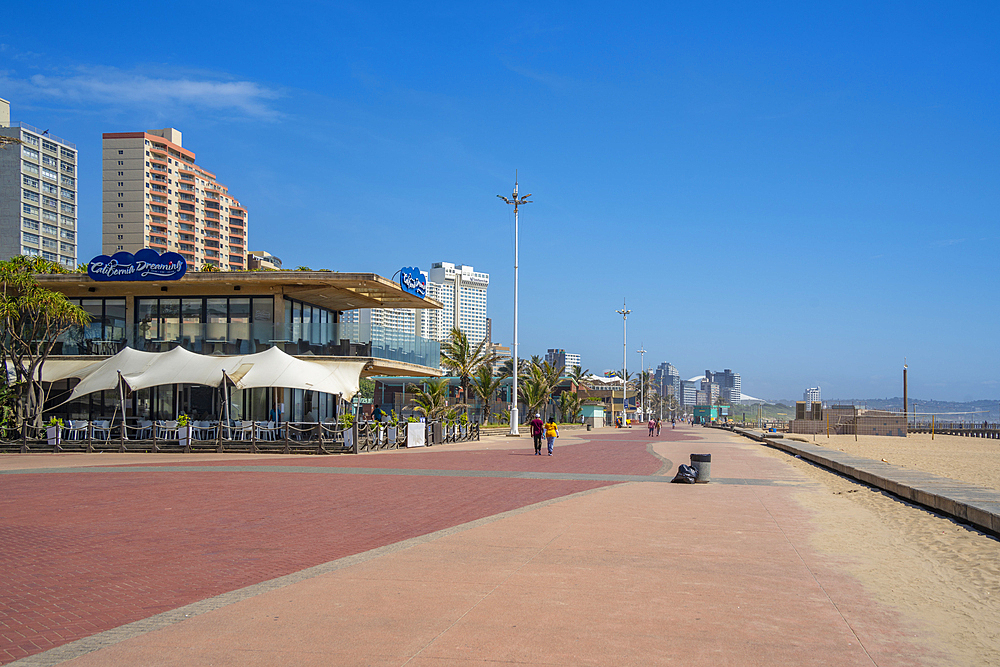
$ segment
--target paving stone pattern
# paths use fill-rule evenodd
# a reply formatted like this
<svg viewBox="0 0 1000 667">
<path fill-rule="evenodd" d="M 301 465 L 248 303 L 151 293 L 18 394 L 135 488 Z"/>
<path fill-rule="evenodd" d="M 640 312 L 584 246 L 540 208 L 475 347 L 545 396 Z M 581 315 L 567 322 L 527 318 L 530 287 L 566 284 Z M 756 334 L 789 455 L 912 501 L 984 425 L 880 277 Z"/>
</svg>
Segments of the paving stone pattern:
<svg viewBox="0 0 1000 667">
<path fill-rule="evenodd" d="M 186 472 L 183 456 L 162 471 L 41 473 L 0 475 L 0 555 L 6 567 L 0 586 L 0 665 L 206 598 L 302 570 L 326 562 L 546 500 L 608 485 L 604 481 L 413 475 L 295 474 L 268 471 L 268 466 L 358 467 L 427 470 L 493 470 L 652 475 L 664 463 L 648 452 L 644 430 L 603 436 L 556 449 L 556 457 L 534 457 L 528 438 L 518 442 L 519 447 L 473 451 L 388 452 L 376 455 L 238 461 L 242 471 Z M 664 439 L 688 439 L 668 431 Z M 225 461 L 197 466 L 232 466 Z"/>
</svg>

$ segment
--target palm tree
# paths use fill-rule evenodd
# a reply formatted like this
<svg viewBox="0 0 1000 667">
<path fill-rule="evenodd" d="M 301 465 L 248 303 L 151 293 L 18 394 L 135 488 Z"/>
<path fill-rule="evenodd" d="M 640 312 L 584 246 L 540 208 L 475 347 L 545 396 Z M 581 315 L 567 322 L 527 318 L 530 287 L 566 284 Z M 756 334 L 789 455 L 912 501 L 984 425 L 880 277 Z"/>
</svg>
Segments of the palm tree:
<svg viewBox="0 0 1000 667">
<path fill-rule="evenodd" d="M 575 423 L 581 410 L 581 400 L 576 393 L 565 391 L 560 396 L 560 402 L 559 407 L 562 419 L 562 421 Z"/>
<path fill-rule="evenodd" d="M 575 365 L 570 368 L 568 375 L 576 387 L 577 393 L 583 386 L 583 382 L 584 378 L 588 377 L 590 372 L 589 369 L 583 371 L 580 365 Z"/>
<path fill-rule="evenodd" d="M 461 405 L 448 406 L 448 398 L 449 382 L 447 378 L 430 378 L 424 381 L 423 386 L 414 384 L 409 385 L 408 390 L 414 394 L 415 410 L 426 417 L 428 421 L 434 421 L 446 416 L 456 407 Z"/>
<path fill-rule="evenodd" d="M 470 380 L 480 366 L 493 364 L 495 356 L 489 348 L 485 338 L 474 346 L 469 342 L 467 335 L 455 326 L 449 334 L 449 340 L 441 344 L 440 354 L 442 366 L 451 371 L 460 379 L 463 401 L 468 401 Z"/>
<path fill-rule="evenodd" d="M 529 415 L 537 413 L 541 413 L 543 405 L 547 402 L 550 395 L 547 384 L 543 376 L 536 371 L 531 373 L 519 386 L 519 392 L 522 400 L 525 404 Z M 532 365 L 531 369 L 538 369 Z"/>
<path fill-rule="evenodd" d="M 496 393 L 503 381 L 503 377 L 497 377 L 493 375 L 491 365 L 485 364 L 478 368 L 475 375 L 472 379 L 472 388 L 476 395 L 481 399 L 483 406 L 484 421 L 488 420 L 491 404 Z"/>
</svg>

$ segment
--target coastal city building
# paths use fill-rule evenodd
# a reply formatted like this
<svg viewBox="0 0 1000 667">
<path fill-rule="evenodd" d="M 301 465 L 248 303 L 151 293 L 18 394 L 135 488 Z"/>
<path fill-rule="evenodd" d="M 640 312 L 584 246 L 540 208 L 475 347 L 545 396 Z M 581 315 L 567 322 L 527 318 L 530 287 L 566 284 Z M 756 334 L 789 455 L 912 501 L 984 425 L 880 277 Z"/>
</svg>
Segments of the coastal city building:
<svg viewBox="0 0 1000 667">
<path fill-rule="evenodd" d="M 581 365 L 581 358 L 579 354 L 568 353 L 563 349 L 548 349 L 544 357 L 544 361 L 557 368 L 564 367 L 566 373 L 571 372 L 573 368 Z"/>
<path fill-rule="evenodd" d="M 477 344 L 487 338 L 487 294 L 489 283 L 489 274 L 475 271 L 474 267 L 446 262 L 434 262 L 427 274 L 427 296 L 442 303 L 443 307 L 440 311 L 422 311 L 417 325 L 423 336 L 443 342 L 447 339 L 453 327 L 465 333 L 470 342 Z"/>
<path fill-rule="evenodd" d="M 681 382 L 679 372 L 673 365 L 668 362 L 662 362 L 657 368 L 653 375 L 659 389 L 659 394 L 664 397 L 671 396 L 678 397 L 679 402 L 681 394 Z"/>
<path fill-rule="evenodd" d="M 334 392 L 311 390 L 310 385 L 333 373 L 356 392 L 359 376 L 439 376 L 439 343 L 411 335 L 394 337 L 388 341 L 359 336 L 356 328 L 341 324 L 340 315 L 359 306 L 398 306 L 407 309 L 438 309 L 441 304 L 403 291 L 398 284 L 376 274 L 306 271 L 244 272 L 182 272 L 179 278 L 145 279 L 125 271 L 117 278 L 94 265 L 104 257 L 92 259 L 88 274 L 39 275 L 40 285 L 64 294 L 91 315 L 91 323 L 61 336 L 45 367 L 45 379 L 52 382 L 52 396 L 70 396 L 91 366 L 130 348 L 134 351 L 174 354 L 178 360 L 172 373 L 163 374 L 164 383 L 133 389 L 125 403 L 127 419 L 172 420 L 182 413 L 197 418 L 224 416 L 221 369 L 229 368 L 229 383 L 247 385 L 251 388 L 229 387 L 230 418 L 279 421 L 323 420 L 337 417 L 343 409 Z M 116 388 L 86 393 L 45 412 L 67 419 L 114 419 L 121 399 Z M 271 352 L 274 348 L 287 357 L 308 362 L 313 374 L 304 377 L 291 365 L 273 386 L 259 386 L 249 381 L 260 358 L 226 368 L 228 358 Z M 208 383 L 173 379 L 200 367 L 212 368 Z"/>
<path fill-rule="evenodd" d="M 282 260 L 268 252 L 264 251 L 250 251 L 247 257 L 247 269 L 252 271 L 255 270 L 280 270 L 282 267 Z"/>
<path fill-rule="evenodd" d="M 10 121 L 10 103 L 0 98 L 0 259 L 5 260 L 18 255 L 35 256 L 73 268 L 77 265 L 78 152 L 75 144 L 55 136 L 48 129 L 42 130 L 26 123 Z"/>
<path fill-rule="evenodd" d="M 487 292 L 489 281 L 489 274 L 474 271 L 473 267 L 443 262 L 438 262 L 431 265 L 430 271 L 420 271 L 426 283 L 426 296 L 443 304 L 443 308 L 439 310 L 389 309 L 362 309 L 344 313 L 342 322 L 382 327 L 446 343 L 453 327 L 465 333 L 471 343 L 476 344 L 485 339 L 489 345 L 491 334 L 491 322 L 486 316 Z"/>
<path fill-rule="evenodd" d="M 811 405 L 816 402 L 821 402 L 821 389 L 818 387 L 815 387 L 807 389 L 803 392 L 803 400 L 806 404 Z"/>
<path fill-rule="evenodd" d="M 499 375 L 500 371 L 504 364 L 512 358 L 512 352 L 510 347 L 503 346 L 499 343 L 490 343 L 490 350 L 494 356 L 493 371 L 495 375 Z"/>
<path fill-rule="evenodd" d="M 110 256 L 119 251 L 134 253 L 142 248 L 178 252 L 195 271 L 209 264 L 223 270 L 242 270 L 247 268 L 248 213 L 215 175 L 195 163 L 195 153 L 182 146 L 182 133 L 175 128 L 103 134 L 103 253 Z"/>
<path fill-rule="evenodd" d="M 741 400 L 741 386 L 740 375 L 731 371 L 729 368 L 721 372 L 713 372 L 706 370 L 705 375 L 708 380 L 718 385 L 719 389 L 719 393 L 726 404 L 738 404 Z"/>
</svg>

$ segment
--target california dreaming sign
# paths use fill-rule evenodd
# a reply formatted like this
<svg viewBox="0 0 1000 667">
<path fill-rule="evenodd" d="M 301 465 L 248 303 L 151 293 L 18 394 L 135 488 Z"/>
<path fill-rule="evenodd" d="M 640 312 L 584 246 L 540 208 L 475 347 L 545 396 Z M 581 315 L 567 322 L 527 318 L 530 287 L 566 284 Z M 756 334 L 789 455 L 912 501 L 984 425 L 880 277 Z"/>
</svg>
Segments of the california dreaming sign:
<svg viewBox="0 0 1000 667">
<path fill-rule="evenodd" d="M 403 290 L 422 298 L 426 298 L 426 280 L 417 267 L 403 267 L 400 272 L 400 285 Z"/>
<path fill-rule="evenodd" d="M 186 271 L 187 265 L 186 260 L 179 254 L 174 252 L 158 253 L 154 250 L 146 248 L 135 253 L 119 252 L 110 257 L 103 255 L 93 258 L 88 264 L 88 274 L 94 281 L 159 281 L 180 279 Z"/>
</svg>

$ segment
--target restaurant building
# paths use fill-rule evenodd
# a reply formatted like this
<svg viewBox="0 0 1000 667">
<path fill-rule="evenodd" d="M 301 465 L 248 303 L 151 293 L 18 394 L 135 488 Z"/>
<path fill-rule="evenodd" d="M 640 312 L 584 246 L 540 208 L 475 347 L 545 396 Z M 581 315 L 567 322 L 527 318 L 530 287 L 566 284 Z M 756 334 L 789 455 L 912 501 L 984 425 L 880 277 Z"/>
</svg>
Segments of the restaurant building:
<svg viewBox="0 0 1000 667">
<path fill-rule="evenodd" d="M 61 292 L 91 315 L 91 323 L 64 333 L 45 365 L 43 379 L 54 381 L 46 414 L 71 419 L 121 419 L 118 391 L 99 391 L 61 405 L 90 365 L 106 360 L 127 347 L 144 352 L 166 352 L 179 346 L 197 354 L 218 357 L 253 354 L 275 347 L 296 358 L 331 367 L 350 360 L 362 377 L 394 375 L 439 377 L 439 343 L 410 334 L 341 322 L 341 312 L 362 307 L 437 309 L 441 304 L 376 274 L 317 271 L 209 272 L 187 273 L 178 279 L 152 276 L 123 280 L 99 273 L 110 259 L 137 259 L 153 252 L 145 249 L 134 256 L 124 253 L 92 259 L 89 273 L 38 275 L 41 286 Z M 300 389 L 268 387 L 232 391 L 229 415 L 236 420 L 317 421 L 336 417 L 341 409 L 338 396 Z M 218 387 L 193 385 L 161 385 L 127 394 L 125 412 L 129 419 L 172 419 L 183 413 L 199 419 L 223 416 L 223 394 Z"/>
</svg>

